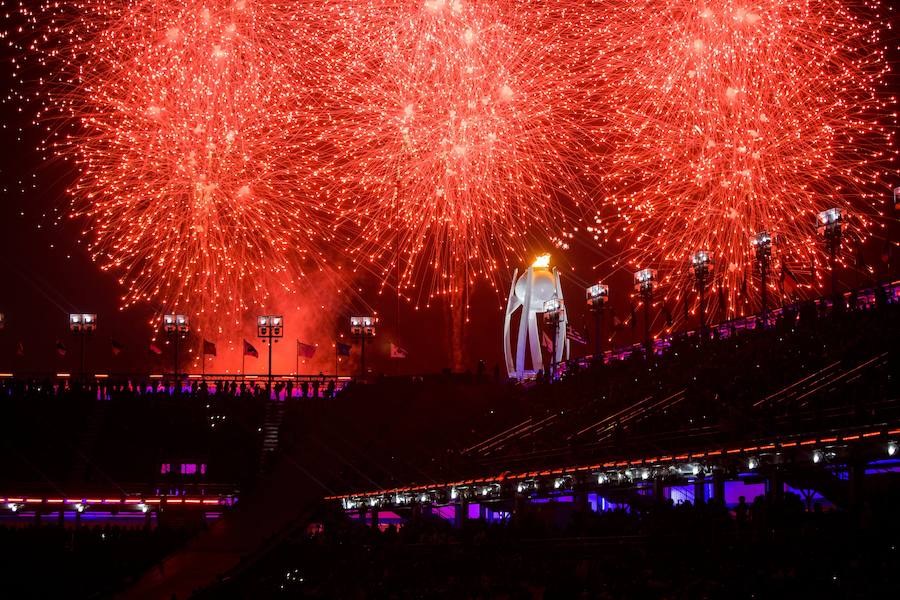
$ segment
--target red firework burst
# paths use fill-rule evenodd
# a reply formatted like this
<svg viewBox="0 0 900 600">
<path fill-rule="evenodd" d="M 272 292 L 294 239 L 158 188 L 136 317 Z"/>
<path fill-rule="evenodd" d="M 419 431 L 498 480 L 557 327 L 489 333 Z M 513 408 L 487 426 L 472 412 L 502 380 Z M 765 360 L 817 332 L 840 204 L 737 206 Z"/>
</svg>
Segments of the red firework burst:
<svg viewBox="0 0 900 600">
<path fill-rule="evenodd" d="M 50 4 L 33 19 L 45 33 L 33 46 L 53 69 L 49 86 L 50 116 L 62 116 L 69 125 L 57 134 L 52 149 L 77 163 L 78 175 L 72 188 L 73 216 L 85 219 L 91 253 L 102 268 L 113 270 L 128 289 L 123 302 L 153 301 L 170 310 L 189 309 L 202 324 L 221 326 L 251 306 L 264 304 L 274 288 L 294 289 L 297 278 L 320 261 L 331 221 L 324 204 L 311 201 L 301 186 L 308 178 L 315 117 L 304 80 L 312 71 L 296 69 L 295 57 L 310 54 L 298 34 L 300 14 L 277 2 L 240 0 L 88 0 L 69 5 Z"/>
<path fill-rule="evenodd" d="M 338 3 L 340 63 L 327 87 L 335 126 L 326 136 L 335 148 L 333 197 L 339 198 L 346 219 L 358 232 L 347 248 L 358 262 L 371 264 L 387 280 L 397 277 L 401 287 L 415 286 L 429 293 L 459 293 L 480 275 L 493 283 L 497 271 L 511 256 L 521 261 L 531 240 L 563 231 L 574 206 L 583 199 L 583 111 L 589 91 L 581 77 L 586 56 L 576 50 L 577 30 L 587 27 L 569 2 L 426 0 L 371 0 L 361 3 Z"/>
<path fill-rule="evenodd" d="M 671 285 L 665 295 L 681 299 L 691 275 L 690 255 L 697 250 L 708 250 L 714 255 L 716 284 L 723 289 L 711 300 L 724 299 L 729 315 L 740 311 L 751 295 L 754 255 L 750 240 L 757 232 L 768 231 L 775 241 L 776 260 L 791 265 L 793 274 L 822 275 L 823 243 L 816 239 L 816 214 L 835 206 L 851 217 L 844 232 L 859 241 L 865 239 L 878 213 L 878 204 L 895 151 L 887 120 L 893 100 L 879 95 L 888 66 L 875 28 L 882 10 L 877 2 L 849 5 L 838 0 L 778 0 L 748 3 L 741 0 L 648 0 L 616 7 L 620 43 L 603 66 L 605 85 L 599 112 L 609 115 L 600 132 L 613 142 L 604 177 L 612 192 L 608 198 L 613 210 L 599 214 L 592 230 L 599 241 L 624 236 L 631 244 L 626 260 L 634 265 L 657 266 Z"/>
</svg>

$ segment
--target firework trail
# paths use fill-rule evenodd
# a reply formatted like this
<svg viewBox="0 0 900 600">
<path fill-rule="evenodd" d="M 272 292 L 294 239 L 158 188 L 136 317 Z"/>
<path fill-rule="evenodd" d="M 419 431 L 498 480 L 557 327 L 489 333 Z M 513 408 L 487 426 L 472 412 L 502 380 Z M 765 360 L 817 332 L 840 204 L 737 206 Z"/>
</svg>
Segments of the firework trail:
<svg viewBox="0 0 900 600">
<path fill-rule="evenodd" d="M 323 261 L 331 219 L 324 204 L 302 186 L 311 179 L 317 111 L 312 110 L 314 83 L 302 80 L 314 71 L 295 67 L 296 57 L 311 55 L 297 31 L 303 28 L 291 6 L 268 1 L 232 0 L 88 0 L 71 4 L 50 4 L 32 17 L 37 27 L 46 28 L 30 47 L 54 73 L 46 88 L 48 108 L 42 119 L 62 122 L 51 141 L 52 151 L 75 162 L 79 174 L 70 189 L 73 201 L 72 215 L 84 220 L 91 254 L 103 269 L 113 270 L 127 290 L 123 302 L 152 301 L 168 310 L 190 310 L 197 322 L 219 327 L 228 321 L 237 322 L 245 309 L 265 304 L 273 288 L 294 289 L 306 271 Z"/>
<path fill-rule="evenodd" d="M 564 244 L 562 233 L 585 196 L 582 187 L 586 162 L 580 152 L 586 144 L 581 120 L 590 90 L 581 78 L 587 58 L 575 44 L 589 21 L 579 19 L 572 2 L 426 0 L 374 0 L 340 4 L 340 41 L 332 45 L 345 50 L 328 86 L 334 127 L 326 136 L 335 150 L 333 187 L 330 191 L 353 230 L 346 249 L 358 264 L 365 264 L 393 286 L 416 288 L 430 297 L 447 292 L 452 297 L 481 277 L 492 283 L 510 258 L 516 264 L 536 249 L 529 244 L 544 237 Z"/>
<path fill-rule="evenodd" d="M 843 229 L 849 238 L 864 241 L 877 218 L 895 153 L 887 122 L 896 99 L 878 96 L 889 68 L 876 28 L 886 10 L 876 2 L 849 6 L 836 0 L 742 2 L 738 0 L 648 0 L 615 6 L 614 18 L 621 36 L 602 65 L 604 85 L 597 112 L 609 116 L 598 128 L 611 144 L 600 171 L 609 192 L 607 210 L 599 212 L 591 231 L 600 244 L 619 237 L 631 244 L 624 263 L 657 267 L 666 287 L 665 298 L 692 302 L 690 255 L 697 250 L 710 250 L 716 263 L 709 301 L 732 314 L 743 312 L 757 298 L 751 237 L 764 230 L 773 236 L 775 261 L 793 266 L 792 273 L 802 273 L 810 286 L 828 270 L 822 242 L 816 239 L 816 214 L 835 206 L 851 217 Z M 778 275 L 767 280 L 775 288 Z"/>
</svg>

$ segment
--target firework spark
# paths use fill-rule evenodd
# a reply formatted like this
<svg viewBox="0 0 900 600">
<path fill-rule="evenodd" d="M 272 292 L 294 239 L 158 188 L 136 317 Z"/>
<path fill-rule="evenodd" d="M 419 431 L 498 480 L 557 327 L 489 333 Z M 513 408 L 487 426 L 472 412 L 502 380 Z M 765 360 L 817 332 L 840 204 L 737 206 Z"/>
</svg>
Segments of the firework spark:
<svg viewBox="0 0 900 600">
<path fill-rule="evenodd" d="M 334 186 L 331 191 L 360 235 L 347 244 L 351 256 L 381 272 L 384 281 L 399 279 L 400 287 L 417 287 L 427 293 L 457 293 L 481 276 L 493 283 L 498 271 L 511 256 L 518 263 L 530 254 L 529 241 L 564 230 L 573 207 L 583 200 L 584 159 L 579 153 L 585 143 L 581 119 L 589 89 L 579 80 L 585 55 L 573 50 L 578 28 L 584 27 L 568 2 L 549 2 L 434 0 L 374 0 L 342 6 L 340 35 L 346 58 L 329 86 L 335 128 L 327 135 L 336 152 Z"/>
<path fill-rule="evenodd" d="M 617 6 L 615 16 L 621 36 L 603 66 L 606 84 L 599 100 L 607 117 L 600 130 L 612 143 L 603 176 L 611 192 L 607 201 L 613 208 L 598 215 L 592 231 L 600 242 L 619 236 L 630 242 L 629 263 L 658 267 L 669 287 L 665 295 L 678 300 L 690 286 L 692 252 L 708 249 L 714 256 L 716 282 L 712 302 L 727 305 L 728 315 L 741 311 L 754 293 L 752 235 L 765 230 L 774 236 L 776 260 L 793 266 L 793 272 L 819 276 L 826 271 L 821 240 L 816 239 L 815 219 L 818 212 L 836 206 L 852 217 L 844 232 L 858 241 L 864 240 L 878 214 L 878 202 L 895 152 L 886 119 L 895 100 L 879 96 L 888 67 L 876 28 L 882 8 L 875 2 L 850 6 L 837 0 L 744 2 L 740 0 L 649 0 Z"/>
<path fill-rule="evenodd" d="M 313 162 L 311 147 L 316 114 L 301 77 L 311 72 L 296 69 L 295 56 L 310 55 L 297 32 L 299 19 L 291 9 L 276 2 L 240 0 L 87 0 L 71 5 L 50 4 L 34 21 L 49 28 L 31 47 L 43 57 L 54 73 L 47 90 L 50 107 L 43 118 L 61 117 L 65 123 L 52 142 L 53 150 L 77 163 L 78 176 L 71 188 L 74 216 L 84 220 L 91 253 L 103 269 L 113 270 L 128 289 L 123 302 L 152 301 L 170 310 L 187 307 L 202 324 L 221 325 L 252 306 L 265 304 L 274 288 L 294 289 L 299 277 L 322 260 L 329 232 L 329 211 L 302 188 Z"/>
</svg>

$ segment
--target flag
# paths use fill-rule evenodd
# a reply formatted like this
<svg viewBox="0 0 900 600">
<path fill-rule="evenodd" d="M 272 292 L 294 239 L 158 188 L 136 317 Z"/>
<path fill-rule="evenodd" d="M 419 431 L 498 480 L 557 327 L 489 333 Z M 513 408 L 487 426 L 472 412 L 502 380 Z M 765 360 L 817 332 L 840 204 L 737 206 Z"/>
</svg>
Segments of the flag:
<svg viewBox="0 0 900 600">
<path fill-rule="evenodd" d="M 117 356 L 121 353 L 124 348 L 124 346 L 115 340 L 111 338 L 111 349 L 113 356 Z"/>
<path fill-rule="evenodd" d="M 149 351 L 152 353 L 156 355 L 161 355 L 162 353 L 162 349 L 157 346 L 154 342 L 151 342 L 149 346 Z"/>
<path fill-rule="evenodd" d="M 258 358 L 259 354 L 255 347 L 248 342 L 247 340 L 243 340 L 243 355 L 248 356 L 253 356 L 254 358 Z"/>
<path fill-rule="evenodd" d="M 390 347 L 390 358 L 407 358 L 407 351 L 404 349 L 398 346 L 391 342 Z"/>
<path fill-rule="evenodd" d="M 215 343 L 208 341 L 204 339 L 203 342 L 203 348 L 202 353 L 204 356 L 207 355 L 217 356 L 216 346 Z"/>
<path fill-rule="evenodd" d="M 19 341 L 17 345 L 16 354 L 18 356 L 24 356 L 25 353 L 23 341 Z"/>
<path fill-rule="evenodd" d="M 303 343 L 298 340 L 297 343 L 297 352 L 299 357 L 310 359 L 314 357 L 317 347 L 313 345 Z"/>
<path fill-rule="evenodd" d="M 571 325 L 567 323 L 566 334 L 567 339 L 579 344 L 585 345 L 588 343 L 585 335 L 583 335 L 575 329 Z"/>
<path fill-rule="evenodd" d="M 61 341 L 57 339 L 56 342 L 55 346 L 57 354 L 62 357 L 66 356 L 67 350 L 66 346 Z"/>
<path fill-rule="evenodd" d="M 336 342 L 336 353 L 341 356 L 350 356 L 351 346 L 347 344 L 339 343 L 341 342 Z"/>
</svg>

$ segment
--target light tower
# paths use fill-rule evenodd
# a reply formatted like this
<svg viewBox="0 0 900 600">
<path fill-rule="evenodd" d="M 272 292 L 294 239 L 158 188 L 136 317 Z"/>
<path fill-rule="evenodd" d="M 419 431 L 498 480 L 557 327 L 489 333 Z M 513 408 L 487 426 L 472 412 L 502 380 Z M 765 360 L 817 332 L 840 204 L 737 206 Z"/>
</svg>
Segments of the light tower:
<svg viewBox="0 0 900 600">
<path fill-rule="evenodd" d="M 69 315 L 69 330 L 80 338 L 80 374 L 83 380 L 85 374 L 85 338 L 95 332 L 97 325 L 97 315 L 92 313 L 77 313 Z"/>
<path fill-rule="evenodd" d="M 767 322 L 767 278 L 768 270 L 771 254 L 772 241 L 769 233 L 765 231 L 761 231 L 754 236 L 751 242 L 755 250 L 755 257 L 759 268 L 761 279 L 761 313 L 763 325 Z"/>
<path fill-rule="evenodd" d="M 703 340 L 705 335 L 705 296 L 706 286 L 709 276 L 712 260 L 708 251 L 704 250 L 699 250 L 692 255 L 691 260 L 699 295 L 700 339 Z"/>
<path fill-rule="evenodd" d="M 509 376 L 521 380 L 535 373 L 543 363 L 539 332 L 537 322 L 537 314 L 546 312 L 552 306 L 545 304 L 552 300 L 558 300 L 560 311 L 553 319 L 555 331 L 551 332 L 554 348 L 551 359 L 551 364 L 556 364 L 569 355 L 569 343 L 566 337 L 567 320 L 558 270 L 549 266 L 550 254 L 541 255 L 520 277 L 518 269 L 514 271 L 504 320 L 503 341 L 505 361 Z M 521 308 L 520 313 L 515 356 L 513 356 L 511 335 L 511 323 L 514 313 Z M 531 370 L 525 370 L 526 351 L 530 353 L 531 363 Z"/>
<path fill-rule="evenodd" d="M 831 208 L 819 213 L 817 220 L 818 224 L 817 229 L 818 233 L 823 237 L 829 252 L 831 276 L 831 292 L 833 296 L 836 292 L 836 256 L 841 244 L 842 230 L 842 212 L 840 208 Z"/>
<path fill-rule="evenodd" d="M 361 377 L 365 378 L 366 373 L 365 368 L 365 346 L 367 338 L 374 338 L 376 334 L 375 323 L 375 318 L 371 316 L 351 316 L 350 321 L 351 337 L 360 340 L 361 348 Z"/>
<path fill-rule="evenodd" d="M 544 314 L 550 325 L 551 331 L 555 332 L 559 331 L 560 320 L 565 317 L 565 304 L 563 299 L 555 297 L 544 302 L 543 309 Z M 550 363 L 550 377 L 551 381 L 555 380 L 556 374 L 556 368 L 558 361 L 557 357 L 558 335 L 552 335 Z"/>
<path fill-rule="evenodd" d="M 595 360 L 602 360 L 602 325 L 603 313 L 607 305 L 609 289 L 607 285 L 600 283 L 587 287 L 586 290 L 587 303 L 590 310 L 594 313 L 595 327 Z"/>
<path fill-rule="evenodd" d="M 190 329 L 188 316 L 180 314 L 165 314 L 163 321 L 163 329 L 165 333 L 173 339 L 173 374 L 174 384 L 176 392 L 181 389 L 178 382 L 179 348 L 180 339 L 188 334 Z"/>
<path fill-rule="evenodd" d="M 272 386 L 272 368 L 273 344 L 278 342 L 283 336 L 284 319 L 282 315 L 262 315 L 257 317 L 257 327 L 258 337 L 268 344 L 269 348 L 268 357 L 268 393 L 271 394 Z"/>
<path fill-rule="evenodd" d="M 648 359 L 652 353 L 652 347 L 650 333 L 650 306 L 652 302 L 654 288 L 657 277 L 657 272 L 653 269 L 643 269 L 634 273 L 634 280 L 635 290 L 638 291 L 644 304 L 644 313 L 645 345 Z"/>
</svg>

